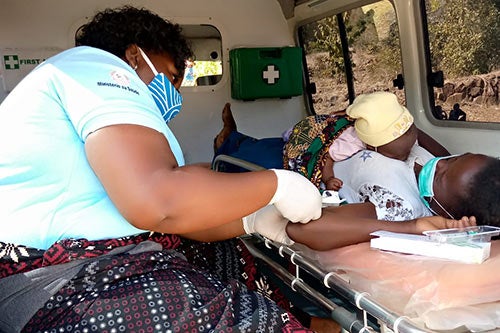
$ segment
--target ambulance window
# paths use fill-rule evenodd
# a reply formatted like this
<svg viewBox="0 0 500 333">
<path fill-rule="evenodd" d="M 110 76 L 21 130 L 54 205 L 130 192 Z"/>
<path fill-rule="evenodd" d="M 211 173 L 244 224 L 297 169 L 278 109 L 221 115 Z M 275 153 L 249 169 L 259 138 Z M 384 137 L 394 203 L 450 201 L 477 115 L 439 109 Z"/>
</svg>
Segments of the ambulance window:
<svg viewBox="0 0 500 333">
<path fill-rule="evenodd" d="M 223 72 L 222 63 L 222 49 L 221 34 L 214 26 L 208 25 L 182 25 L 184 35 L 187 37 L 191 44 L 195 57 L 188 61 L 182 85 L 184 87 L 194 86 L 213 85 L 217 84 L 220 80 Z"/>
<path fill-rule="evenodd" d="M 425 0 L 426 15 L 428 31 L 430 60 L 432 68 L 434 83 L 432 87 L 435 107 L 434 118 L 459 121 L 488 122 L 500 122 L 500 98 L 499 94 L 500 68 L 500 9 L 499 2 L 495 0 L 455 0 L 451 1 Z"/>
<path fill-rule="evenodd" d="M 398 30 L 394 8 L 388 0 L 378 2 L 324 18 L 299 27 L 299 37 L 301 44 L 304 49 L 310 82 L 307 88 L 310 93 L 314 113 L 322 114 L 345 109 L 352 101 L 356 95 L 378 91 L 387 91 L 394 92 L 402 104 L 406 104 L 404 91 L 396 86 L 403 86 L 399 78 L 402 72 L 401 56 Z"/>
<path fill-rule="evenodd" d="M 182 25 L 182 31 L 184 35 L 189 41 L 194 54 L 194 58 L 187 61 L 182 87 L 209 85 L 213 85 L 219 82 L 222 76 L 222 49 L 221 34 L 214 26 L 208 25 Z M 80 32 L 82 26 L 75 31 L 75 38 Z"/>
</svg>

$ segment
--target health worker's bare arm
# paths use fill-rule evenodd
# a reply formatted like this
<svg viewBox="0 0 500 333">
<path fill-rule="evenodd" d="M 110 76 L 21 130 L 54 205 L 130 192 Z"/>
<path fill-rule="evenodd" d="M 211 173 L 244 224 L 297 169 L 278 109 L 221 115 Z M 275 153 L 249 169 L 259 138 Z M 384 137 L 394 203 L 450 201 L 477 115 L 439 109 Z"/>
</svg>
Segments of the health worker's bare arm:
<svg viewBox="0 0 500 333">
<path fill-rule="evenodd" d="M 203 234 L 198 232 L 219 227 L 229 223 L 238 223 L 241 218 L 266 205 L 274 195 L 277 185 L 277 179 L 273 171 L 264 171 L 235 174 L 218 173 L 201 166 L 188 166 L 178 167 L 174 156 L 166 139 L 161 133 L 146 127 L 134 125 L 113 125 L 99 130 L 89 135 L 85 144 L 88 161 L 113 202 L 124 217 L 132 224 L 141 229 L 167 233 L 184 234 L 195 233 L 197 240 L 203 240 Z M 228 231 L 221 233 L 221 240 L 237 234 L 237 228 L 232 228 L 234 235 L 228 235 Z M 207 233 L 207 240 L 215 240 L 218 232 Z"/>
</svg>

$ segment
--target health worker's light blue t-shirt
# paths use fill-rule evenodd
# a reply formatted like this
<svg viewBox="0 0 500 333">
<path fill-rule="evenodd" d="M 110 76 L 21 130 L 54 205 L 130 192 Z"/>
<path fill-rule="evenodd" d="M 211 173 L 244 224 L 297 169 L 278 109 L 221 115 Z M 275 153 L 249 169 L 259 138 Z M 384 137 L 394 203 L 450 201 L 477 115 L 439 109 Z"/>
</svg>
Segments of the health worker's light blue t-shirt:
<svg viewBox="0 0 500 333">
<path fill-rule="evenodd" d="M 121 216 L 87 162 L 84 147 L 85 140 L 90 133 L 103 127 L 115 124 L 133 124 L 145 126 L 163 133 L 167 139 L 179 165 L 184 164 L 181 148 L 173 134 L 165 123 L 147 87 L 127 63 L 110 53 L 90 47 L 76 47 L 61 53 L 47 60 L 36 68 L 12 90 L 0 107 L 0 241 L 46 249 L 59 240 L 69 238 L 83 238 L 95 240 L 131 235 L 144 232 L 134 227 Z"/>
</svg>

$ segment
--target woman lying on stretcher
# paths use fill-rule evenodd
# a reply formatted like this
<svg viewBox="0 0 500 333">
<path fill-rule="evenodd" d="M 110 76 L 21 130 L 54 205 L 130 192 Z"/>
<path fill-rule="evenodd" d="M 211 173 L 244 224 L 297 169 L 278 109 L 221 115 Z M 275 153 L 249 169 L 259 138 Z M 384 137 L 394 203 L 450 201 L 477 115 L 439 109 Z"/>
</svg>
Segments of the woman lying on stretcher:
<svg viewBox="0 0 500 333">
<path fill-rule="evenodd" d="M 453 218 L 463 216 L 458 223 L 448 227 L 460 227 L 475 223 L 477 218 L 478 224 L 499 225 L 500 221 L 500 215 L 497 207 L 500 196 L 500 160 L 486 155 L 468 153 L 443 159 L 437 158 L 426 163 L 420 172 L 416 172 L 420 183 L 420 195 L 428 194 L 430 208 L 442 216 Z M 378 203 L 368 202 L 356 203 L 324 209 L 321 218 L 306 224 L 295 224 L 289 223 L 286 228 L 287 235 L 294 241 L 306 245 L 315 250 L 326 250 L 366 241 L 370 239 L 369 233 L 379 230 L 418 234 L 426 230 L 434 229 L 426 218 L 418 218 L 412 223 L 405 222 L 399 223 L 377 221 L 377 209 L 388 202 L 382 201 Z M 362 152 L 352 157 L 361 159 Z M 378 170 L 387 175 L 387 169 Z M 415 193 L 419 193 L 418 189 L 414 187 Z"/>
<path fill-rule="evenodd" d="M 425 149 L 415 143 L 417 132 L 410 113 L 387 93 L 375 93 L 356 100 L 348 112 L 357 118 L 355 128 L 359 135 L 372 150 L 363 150 L 355 153 L 352 157 L 334 164 L 335 176 L 343 180 L 340 193 L 351 204 L 324 209 L 321 219 L 305 224 L 287 224 L 286 233 L 282 232 L 282 242 L 289 243 L 296 241 L 317 250 L 325 250 L 370 240 L 370 233 L 377 230 L 384 230 L 417 234 L 430 229 L 466 226 L 475 223 L 500 225 L 500 212 L 497 204 L 500 197 L 500 161 L 495 158 L 478 154 L 468 154 L 435 158 Z M 315 116 L 306 118 L 295 126 L 284 148 L 284 166 L 302 174 L 321 189 L 324 178 L 325 162 L 328 151 L 347 129 L 352 129 L 352 122 L 343 117 Z M 426 218 L 434 214 L 453 219 L 465 216 L 457 224 L 437 217 Z M 271 238 L 283 231 L 276 227 L 269 231 Z M 444 148 L 440 150 L 431 150 L 434 154 L 442 155 L 447 153 Z M 396 125 L 399 136 L 391 137 Z M 228 109 L 222 117 L 227 124 Z M 389 223 L 383 221 L 406 221 L 403 223 Z M 379 119 L 385 119 L 386 123 L 380 123 Z M 306 137 L 310 138 L 306 143 L 302 140 Z M 276 214 L 269 213 L 269 219 Z M 216 140 L 222 142 L 220 135 Z M 319 129 L 312 130 L 316 125 Z M 246 146 L 247 151 L 253 150 Z"/>
</svg>

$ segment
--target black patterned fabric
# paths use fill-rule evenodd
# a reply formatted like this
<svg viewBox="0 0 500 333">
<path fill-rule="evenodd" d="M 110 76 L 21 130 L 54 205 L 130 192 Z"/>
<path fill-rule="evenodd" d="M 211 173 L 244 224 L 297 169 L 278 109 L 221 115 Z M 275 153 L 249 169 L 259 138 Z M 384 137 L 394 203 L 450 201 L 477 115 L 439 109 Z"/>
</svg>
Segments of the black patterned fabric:
<svg viewBox="0 0 500 333">
<path fill-rule="evenodd" d="M 91 258 L 76 275 L 45 303 L 24 327 L 23 332 L 308 332 L 287 309 L 290 305 L 277 288 L 271 285 L 257 270 L 254 259 L 241 241 L 235 239 L 223 242 L 203 243 L 186 240 L 176 236 L 151 233 L 132 237 L 92 242 L 85 240 L 65 240 L 57 243 L 45 251 L 0 243 L 0 278 L 42 267 L 65 263 L 75 260 Z M 150 240 L 161 245 L 163 249 L 136 253 L 129 252 L 110 255 L 111 250 L 132 244 L 139 244 Z"/>
</svg>

